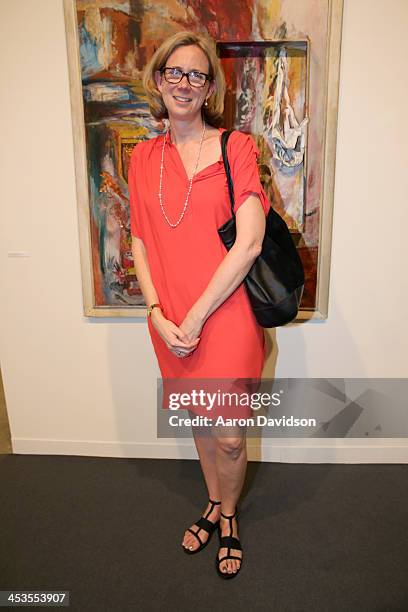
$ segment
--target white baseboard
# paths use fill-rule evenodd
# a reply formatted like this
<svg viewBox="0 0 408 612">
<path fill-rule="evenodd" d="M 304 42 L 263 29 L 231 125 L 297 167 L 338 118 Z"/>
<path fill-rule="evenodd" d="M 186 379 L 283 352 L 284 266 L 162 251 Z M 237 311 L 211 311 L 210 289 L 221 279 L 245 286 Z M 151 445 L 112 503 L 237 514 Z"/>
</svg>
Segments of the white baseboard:
<svg viewBox="0 0 408 612">
<path fill-rule="evenodd" d="M 248 457 L 250 461 L 291 463 L 327 463 L 340 464 L 351 463 L 355 464 L 388 463 L 408 464 L 408 439 L 378 439 L 374 440 L 358 439 L 348 440 L 334 439 L 323 442 L 307 439 L 276 440 L 268 439 L 262 442 L 258 439 L 248 438 Z M 198 459 L 197 452 L 193 441 L 189 439 L 166 441 L 146 442 L 93 441 L 81 440 L 62 440 L 14 438 L 12 444 L 14 454 L 65 455 L 121 458 Z"/>
</svg>

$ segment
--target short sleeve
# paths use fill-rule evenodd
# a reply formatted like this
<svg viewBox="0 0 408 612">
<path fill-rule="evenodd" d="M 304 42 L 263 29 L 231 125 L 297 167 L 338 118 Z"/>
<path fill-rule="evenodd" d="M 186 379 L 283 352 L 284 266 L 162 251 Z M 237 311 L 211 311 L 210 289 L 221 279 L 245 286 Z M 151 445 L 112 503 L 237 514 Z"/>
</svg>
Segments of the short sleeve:
<svg viewBox="0 0 408 612">
<path fill-rule="evenodd" d="M 140 209 L 139 196 L 137 186 L 137 178 L 136 169 L 137 165 L 136 146 L 133 150 L 129 164 L 128 175 L 128 186 L 130 205 L 130 215 L 131 235 L 138 238 L 142 238 L 141 233 L 141 223 L 140 219 L 141 213 Z"/>
<path fill-rule="evenodd" d="M 238 131 L 234 131 L 229 138 L 227 148 L 234 188 L 235 212 L 243 204 L 251 193 L 256 193 L 259 197 L 266 216 L 268 214 L 270 207 L 269 201 L 260 181 L 259 172 L 257 162 L 259 155 L 259 151 L 252 136 Z"/>
</svg>

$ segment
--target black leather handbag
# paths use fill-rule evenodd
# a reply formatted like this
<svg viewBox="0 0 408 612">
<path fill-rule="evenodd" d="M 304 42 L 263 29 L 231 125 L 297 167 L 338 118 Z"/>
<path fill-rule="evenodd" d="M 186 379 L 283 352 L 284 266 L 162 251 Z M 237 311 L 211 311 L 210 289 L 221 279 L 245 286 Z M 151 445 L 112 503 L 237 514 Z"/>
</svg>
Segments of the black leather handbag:
<svg viewBox="0 0 408 612">
<path fill-rule="evenodd" d="M 259 325 L 266 328 L 278 327 L 286 324 L 296 318 L 303 292 L 305 279 L 303 265 L 289 230 L 284 220 L 271 206 L 266 219 L 266 228 L 261 252 L 255 261 L 244 280 L 245 285 L 254 314 Z M 217 230 L 228 251 L 233 245 L 236 238 L 236 222 L 234 208 L 234 196 L 233 183 L 227 155 L 227 141 L 232 131 L 223 131 L 221 138 L 222 153 L 227 179 L 232 213 L 232 217 Z"/>
</svg>

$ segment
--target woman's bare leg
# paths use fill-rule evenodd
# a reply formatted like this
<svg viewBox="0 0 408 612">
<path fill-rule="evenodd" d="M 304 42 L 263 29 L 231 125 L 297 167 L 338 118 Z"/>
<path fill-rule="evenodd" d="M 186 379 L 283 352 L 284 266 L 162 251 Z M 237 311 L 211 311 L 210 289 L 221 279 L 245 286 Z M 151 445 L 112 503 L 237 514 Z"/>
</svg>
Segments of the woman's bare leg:
<svg viewBox="0 0 408 612">
<path fill-rule="evenodd" d="M 239 497 L 241 493 L 245 477 L 247 462 L 246 431 L 245 428 L 231 428 L 228 432 L 224 426 L 219 432 L 219 435 L 215 434 L 216 446 L 215 452 L 216 466 L 222 502 L 221 508 L 222 514 L 230 516 L 234 514 Z M 221 516 L 220 520 L 221 536 L 232 536 L 238 538 L 238 528 L 236 518 L 232 519 L 232 533 L 230 528 L 231 522 L 227 519 Z M 233 559 L 223 561 L 220 565 L 220 570 L 229 573 L 234 573 L 240 568 L 241 561 Z M 242 551 L 231 548 L 231 554 L 238 557 L 242 558 Z M 221 558 L 228 553 L 227 548 L 222 547 L 219 551 L 218 557 Z"/>
<path fill-rule="evenodd" d="M 201 466 L 208 491 L 209 498 L 214 501 L 221 501 L 220 490 L 216 467 L 216 460 L 215 456 L 216 450 L 216 442 L 210 434 L 209 428 L 206 429 L 193 427 L 193 434 Z M 189 531 L 185 531 L 182 545 L 187 548 L 192 547 L 192 550 L 196 550 L 199 546 L 198 540 Z M 215 524 L 220 518 L 220 505 L 216 505 L 206 518 Z M 206 542 L 209 536 L 205 530 L 201 530 L 199 534 L 200 539 L 203 543 Z M 203 513 L 203 517 L 211 509 L 212 505 L 209 503 Z M 196 532 L 200 529 L 192 524 L 191 529 Z"/>
</svg>

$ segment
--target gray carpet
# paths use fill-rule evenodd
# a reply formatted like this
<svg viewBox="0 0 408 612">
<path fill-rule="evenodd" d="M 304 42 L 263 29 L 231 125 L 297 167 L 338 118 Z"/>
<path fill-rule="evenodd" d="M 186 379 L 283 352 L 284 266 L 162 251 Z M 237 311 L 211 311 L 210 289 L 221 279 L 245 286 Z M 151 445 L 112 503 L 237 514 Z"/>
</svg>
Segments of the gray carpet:
<svg viewBox="0 0 408 612">
<path fill-rule="evenodd" d="M 408 465 L 309 465 L 249 463 L 244 492 L 239 506 L 240 534 L 244 552 L 244 562 L 240 575 L 231 581 L 223 581 L 216 574 L 214 564 L 217 547 L 217 534 L 203 552 L 191 557 L 183 553 L 180 545 L 184 529 L 198 518 L 207 501 L 198 461 L 94 458 L 85 457 L 6 455 L 0 457 L 1 531 L 0 589 L 69 590 L 72 611 L 197 611 L 246 610 L 286 612 L 408 612 L 407 487 Z"/>
</svg>

